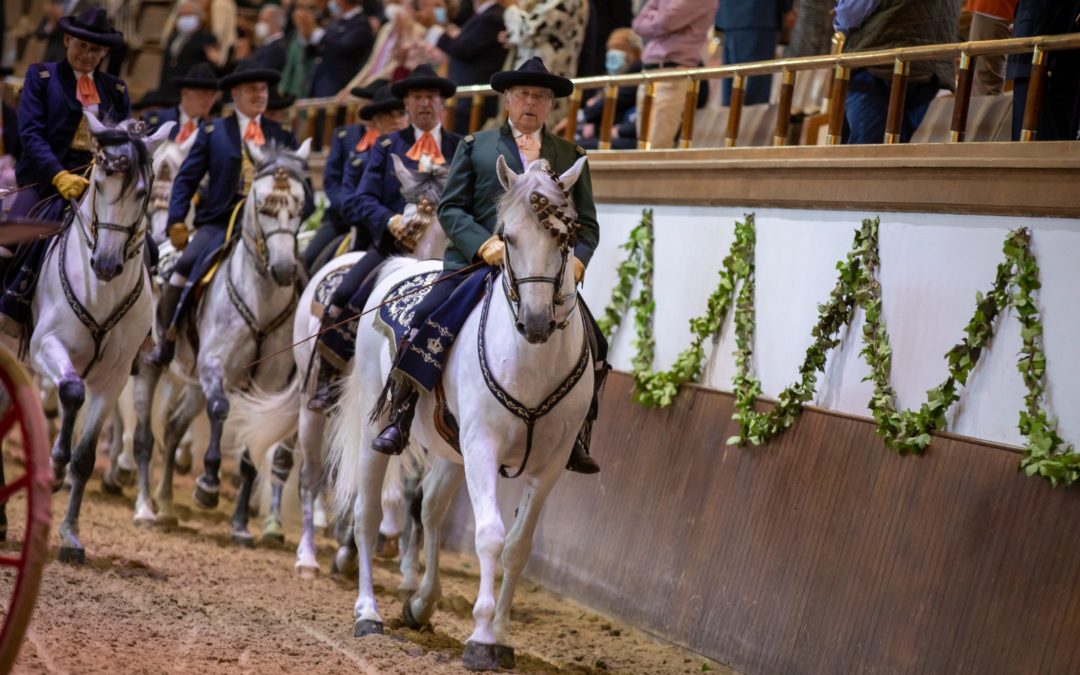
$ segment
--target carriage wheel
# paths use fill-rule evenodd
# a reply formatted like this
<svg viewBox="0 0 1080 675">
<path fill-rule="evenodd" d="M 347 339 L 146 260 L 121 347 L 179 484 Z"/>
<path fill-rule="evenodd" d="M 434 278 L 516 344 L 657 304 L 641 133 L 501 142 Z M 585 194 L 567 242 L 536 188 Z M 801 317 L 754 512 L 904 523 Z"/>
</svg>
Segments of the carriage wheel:
<svg viewBox="0 0 1080 675">
<path fill-rule="evenodd" d="M 0 571 L 4 593 L 10 593 L 0 632 L 0 673 L 10 672 L 18 653 L 36 601 L 48 547 L 48 534 L 51 517 L 51 498 L 48 436 L 44 417 L 36 390 L 28 374 L 8 351 L 0 348 L 0 439 L 9 438 L 21 442 L 21 450 L 11 465 L 17 466 L 21 457 L 22 473 L 16 476 L 6 475 L 6 484 L 0 487 L 0 505 L 6 505 L 15 496 L 25 492 L 25 526 L 21 533 L 21 541 L 6 543 L 0 550 Z"/>
</svg>

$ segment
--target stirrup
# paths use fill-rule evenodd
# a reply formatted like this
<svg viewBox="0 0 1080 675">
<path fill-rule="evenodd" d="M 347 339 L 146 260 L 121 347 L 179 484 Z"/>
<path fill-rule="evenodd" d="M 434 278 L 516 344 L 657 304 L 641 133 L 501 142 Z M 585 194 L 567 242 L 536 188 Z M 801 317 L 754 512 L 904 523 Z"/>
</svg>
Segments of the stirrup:
<svg viewBox="0 0 1080 675">
<path fill-rule="evenodd" d="M 324 414 L 328 414 L 336 401 L 337 389 L 336 385 L 339 379 L 339 374 L 321 358 L 318 360 L 315 389 L 308 401 L 307 405 L 308 411 Z"/>
<path fill-rule="evenodd" d="M 408 394 L 399 402 L 395 401 L 389 423 L 372 442 L 372 449 L 378 452 L 389 455 L 400 455 L 408 444 L 409 438 L 409 433 L 419 395 L 407 385 L 395 382 L 395 387 L 408 387 Z M 395 389 L 394 399 L 398 399 L 401 390 Z"/>
<path fill-rule="evenodd" d="M 588 454 L 588 447 L 590 442 L 592 421 L 586 420 L 576 439 L 565 470 L 588 475 L 600 473 L 600 465 Z"/>
</svg>

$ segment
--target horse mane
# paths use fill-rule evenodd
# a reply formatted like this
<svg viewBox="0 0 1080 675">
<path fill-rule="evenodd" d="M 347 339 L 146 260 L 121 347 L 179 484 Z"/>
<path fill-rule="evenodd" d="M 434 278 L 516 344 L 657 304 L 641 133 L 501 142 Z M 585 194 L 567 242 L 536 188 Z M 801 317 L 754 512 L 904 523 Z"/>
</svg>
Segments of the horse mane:
<svg viewBox="0 0 1080 675">
<path fill-rule="evenodd" d="M 547 160 L 540 159 L 531 163 L 525 171 L 520 174 L 509 190 L 500 198 L 497 209 L 497 222 L 496 233 L 500 234 L 504 232 L 508 213 L 517 209 L 522 210 L 533 222 L 537 222 L 536 214 L 530 206 L 530 201 L 532 193 L 538 193 L 546 197 L 550 203 L 562 210 L 568 217 L 571 223 L 576 221 L 577 211 L 572 198 L 563 191 L 557 180 L 558 176 L 554 174 Z"/>
</svg>

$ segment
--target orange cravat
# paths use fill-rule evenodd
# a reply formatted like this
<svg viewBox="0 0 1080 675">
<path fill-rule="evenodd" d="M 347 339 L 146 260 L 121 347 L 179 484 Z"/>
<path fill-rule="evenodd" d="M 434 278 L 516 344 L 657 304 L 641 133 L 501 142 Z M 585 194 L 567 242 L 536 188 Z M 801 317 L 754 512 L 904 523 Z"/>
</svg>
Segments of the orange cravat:
<svg viewBox="0 0 1080 675">
<path fill-rule="evenodd" d="M 196 129 L 195 121 L 189 119 L 182 127 L 175 140 L 176 143 L 182 143 L 194 133 Z"/>
<path fill-rule="evenodd" d="M 85 107 L 100 104 L 100 99 L 94 81 L 87 75 L 81 75 L 77 81 L 76 96 L 78 101 Z"/>
<path fill-rule="evenodd" d="M 253 119 L 249 121 L 244 136 L 244 140 L 252 142 L 254 145 L 261 146 L 266 142 L 260 125 Z"/>
<path fill-rule="evenodd" d="M 374 145 L 379 136 L 378 132 L 373 128 L 369 128 L 359 141 L 355 147 L 355 152 L 364 152 Z"/>
<path fill-rule="evenodd" d="M 445 160 L 433 136 L 430 132 L 424 132 L 412 147 L 406 154 L 407 158 L 419 162 L 422 155 L 428 155 L 433 163 L 438 164 L 445 164 Z"/>
</svg>

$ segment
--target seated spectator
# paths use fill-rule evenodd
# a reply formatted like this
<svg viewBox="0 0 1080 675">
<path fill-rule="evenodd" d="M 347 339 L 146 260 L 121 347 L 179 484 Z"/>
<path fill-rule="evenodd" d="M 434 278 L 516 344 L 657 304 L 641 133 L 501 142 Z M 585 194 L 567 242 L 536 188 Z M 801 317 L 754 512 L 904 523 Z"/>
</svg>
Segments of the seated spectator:
<svg viewBox="0 0 1080 675">
<path fill-rule="evenodd" d="M 784 52 L 786 58 L 830 54 L 832 37 L 834 33 L 832 14 L 836 0 L 798 0 L 796 16 L 789 43 Z"/>
<path fill-rule="evenodd" d="M 286 63 L 279 86 L 283 93 L 292 94 L 300 98 L 305 98 L 310 94 L 312 73 L 315 65 L 314 52 L 308 49 L 317 26 L 318 5 L 315 0 L 297 0 L 292 11 L 293 34 L 288 43 L 286 50 Z"/>
<path fill-rule="evenodd" d="M 1080 50 L 1052 51 L 1047 56 L 1048 77 L 1038 124 L 1037 140 L 1075 140 L 1080 119 Z M 1080 30 L 1080 0 L 1020 0 L 1016 10 L 1013 37 L 1021 37 L 1068 33 Z M 1013 140 L 1020 140 L 1031 72 L 1031 53 L 1010 55 L 1007 67 L 1007 77 L 1014 81 L 1013 112 Z"/>
<path fill-rule="evenodd" d="M 194 0 L 203 14 L 203 25 L 213 34 L 215 41 L 207 50 L 208 57 L 214 66 L 220 69 L 226 66 L 238 33 L 237 20 L 237 8 L 235 0 Z M 185 1 L 181 0 L 173 9 L 165 23 L 162 32 L 162 43 L 167 44 L 169 36 L 173 33 L 180 8 Z M 95 4 L 95 0 L 85 0 Z"/>
<path fill-rule="evenodd" d="M 319 50 L 312 79 L 311 96 L 316 98 L 336 96 L 348 83 L 370 56 L 374 40 L 372 25 L 359 0 L 338 0 L 343 13 L 324 28 L 316 28 L 309 41 Z"/>
<path fill-rule="evenodd" d="M 833 28 L 847 35 L 845 52 L 877 50 L 932 44 L 950 43 L 957 38 L 959 11 L 957 0 L 905 0 L 901 2 L 883 2 L 879 0 L 838 0 Z M 893 65 L 853 70 L 849 81 L 845 115 L 849 130 L 846 142 L 852 144 L 883 143 L 890 95 Z M 921 122 L 932 99 L 943 89 L 954 89 L 955 67 L 952 58 L 939 61 L 919 61 L 911 64 L 899 140 L 906 143 Z"/>
<path fill-rule="evenodd" d="M 177 4 L 174 28 L 166 43 L 163 55 L 158 91 L 164 96 L 179 99 L 180 90 L 173 80 L 178 77 L 182 77 L 198 64 L 211 62 L 210 52 L 216 41 L 213 35 L 206 26 L 205 15 L 199 3 L 194 0 L 182 0 Z"/>
<path fill-rule="evenodd" d="M 975 41 L 1005 39 L 1010 37 L 1012 21 L 1017 7 L 1017 0 L 969 0 L 968 7 L 972 14 L 968 40 Z M 975 61 L 975 71 L 972 91 L 973 95 L 995 95 L 1003 92 L 1006 60 L 1005 55 L 979 55 Z"/>
<path fill-rule="evenodd" d="M 718 33 L 723 32 L 723 62 L 726 65 L 775 59 L 780 33 L 780 29 L 784 15 L 792 9 L 792 0 L 722 0 L 715 16 L 715 26 Z M 772 75 L 762 75 L 748 78 L 745 84 L 743 102 L 748 105 L 768 103 L 771 93 Z M 725 78 L 722 85 L 723 95 L 723 105 L 730 105 L 732 78 Z"/>
<path fill-rule="evenodd" d="M 423 63 L 429 63 L 427 51 L 428 41 L 434 42 L 441 33 L 441 28 L 435 29 L 438 24 L 436 13 L 437 3 L 441 4 L 442 23 L 446 22 L 445 0 L 421 0 L 419 9 L 413 12 L 412 3 L 399 0 L 390 0 L 384 7 L 386 21 L 381 27 L 377 35 L 369 58 L 362 68 L 335 97 L 337 103 L 343 103 L 354 89 L 371 87 L 373 83 L 379 80 L 393 81 L 401 78 Z"/>
<path fill-rule="evenodd" d="M 621 28 L 613 31 L 607 42 L 605 65 L 608 74 L 615 75 L 641 72 L 641 40 L 630 28 Z M 631 85 L 618 88 L 611 138 L 612 149 L 631 149 L 637 147 L 637 138 L 634 123 L 636 119 L 635 107 L 637 86 Z M 577 143 L 587 149 L 597 149 L 599 142 L 604 104 L 605 92 L 601 89 L 588 98 L 578 114 Z M 561 136 L 566 126 L 566 119 L 555 126 L 553 133 Z"/>
<path fill-rule="evenodd" d="M 438 39 L 437 47 L 449 56 L 449 79 L 459 86 L 464 85 L 487 84 L 493 74 L 502 70 L 507 56 L 507 51 L 498 39 L 505 28 L 503 17 L 505 8 L 516 0 L 487 0 L 476 6 L 471 16 L 459 27 L 455 25 L 449 25 Z M 472 102 L 470 97 L 459 97 L 454 113 L 454 131 L 463 134 L 468 132 Z M 484 102 L 482 119 L 492 118 L 496 113 L 498 102 L 496 97 L 487 97 Z"/>
<path fill-rule="evenodd" d="M 268 68 L 280 72 L 284 72 L 287 58 L 287 42 L 284 34 L 286 19 L 285 11 L 281 6 L 274 4 L 267 4 L 260 10 L 257 22 L 254 27 L 254 39 L 257 46 L 251 56 Z"/>
</svg>

